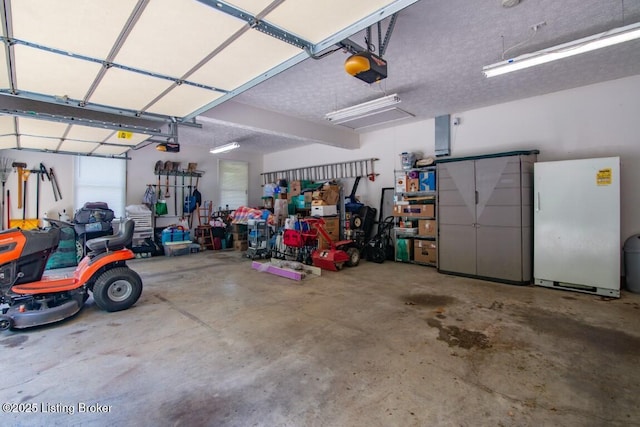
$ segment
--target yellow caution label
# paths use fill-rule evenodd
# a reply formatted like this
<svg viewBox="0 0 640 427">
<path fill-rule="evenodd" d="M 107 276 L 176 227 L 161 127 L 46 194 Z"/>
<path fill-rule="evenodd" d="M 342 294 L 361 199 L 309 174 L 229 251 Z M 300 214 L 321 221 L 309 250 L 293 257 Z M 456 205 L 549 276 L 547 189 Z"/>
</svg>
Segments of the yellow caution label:
<svg viewBox="0 0 640 427">
<path fill-rule="evenodd" d="M 600 169 L 597 173 L 597 177 L 596 181 L 598 186 L 611 185 L 612 183 L 612 169 L 610 168 L 606 168 L 604 169 Z"/>
<path fill-rule="evenodd" d="M 133 135 L 133 133 L 132 132 L 124 131 L 118 131 L 117 136 L 117 138 L 122 139 L 131 139 Z"/>
</svg>

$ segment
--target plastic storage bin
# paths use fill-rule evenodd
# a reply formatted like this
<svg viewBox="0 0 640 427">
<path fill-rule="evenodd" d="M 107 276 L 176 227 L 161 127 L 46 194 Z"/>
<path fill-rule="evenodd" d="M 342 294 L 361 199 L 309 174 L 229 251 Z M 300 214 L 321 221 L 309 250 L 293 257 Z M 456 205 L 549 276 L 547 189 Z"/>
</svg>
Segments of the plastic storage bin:
<svg viewBox="0 0 640 427">
<path fill-rule="evenodd" d="M 180 242 L 190 240 L 190 230 L 185 230 L 181 227 L 168 227 L 162 231 L 162 244 L 169 242 Z"/>
<path fill-rule="evenodd" d="M 191 241 L 180 241 L 176 242 L 167 242 L 163 244 L 165 256 L 177 256 L 186 255 L 190 253 L 190 247 L 192 243 Z"/>
</svg>

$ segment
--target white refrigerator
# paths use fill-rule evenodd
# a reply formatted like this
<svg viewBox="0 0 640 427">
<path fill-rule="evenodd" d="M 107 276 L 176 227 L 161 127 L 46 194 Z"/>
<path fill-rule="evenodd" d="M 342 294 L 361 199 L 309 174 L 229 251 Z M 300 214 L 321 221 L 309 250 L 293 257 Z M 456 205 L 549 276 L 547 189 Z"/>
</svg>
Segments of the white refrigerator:
<svg viewBox="0 0 640 427">
<path fill-rule="evenodd" d="M 619 157 L 602 158 L 534 163 L 534 281 L 536 285 L 614 297 L 620 297 L 620 161 Z"/>
</svg>

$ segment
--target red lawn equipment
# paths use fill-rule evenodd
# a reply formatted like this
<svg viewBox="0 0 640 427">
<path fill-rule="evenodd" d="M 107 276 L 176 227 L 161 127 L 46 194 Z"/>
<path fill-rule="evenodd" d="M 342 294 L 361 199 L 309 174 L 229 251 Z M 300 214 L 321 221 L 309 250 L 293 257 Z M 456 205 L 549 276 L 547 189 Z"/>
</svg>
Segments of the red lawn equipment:
<svg viewBox="0 0 640 427">
<path fill-rule="evenodd" d="M 312 252 L 311 256 L 314 266 L 327 270 L 336 271 L 341 270 L 345 263 L 348 266 L 354 266 L 358 265 L 360 258 L 360 252 L 355 242 L 351 240 L 343 240 L 334 243 L 324 227 L 325 221 L 320 217 L 314 217 L 305 219 L 318 233 L 321 236 L 330 244 L 330 249 L 317 249 Z"/>
<path fill-rule="evenodd" d="M 283 242 L 286 248 L 284 253 L 282 255 L 283 259 L 291 257 L 297 261 L 311 265 L 312 263 L 311 254 L 317 247 L 318 231 L 309 224 L 308 219 L 301 219 L 297 221 L 298 223 L 299 229 L 285 229 L 283 233 Z"/>
</svg>

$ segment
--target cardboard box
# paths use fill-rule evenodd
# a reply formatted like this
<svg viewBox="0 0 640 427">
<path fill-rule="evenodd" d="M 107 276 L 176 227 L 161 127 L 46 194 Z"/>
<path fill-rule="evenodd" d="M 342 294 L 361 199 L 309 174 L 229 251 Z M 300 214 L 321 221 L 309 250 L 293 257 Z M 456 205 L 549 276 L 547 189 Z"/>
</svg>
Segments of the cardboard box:
<svg viewBox="0 0 640 427">
<path fill-rule="evenodd" d="M 430 219 L 418 219 L 418 235 L 422 236 L 431 237 L 435 237 L 437 233 L 437 224 L 436 220 Z"/>
<path fill-rule="evenodd" d="M 405 173 L 402 173 L 396 172 L 395 181 L 395 192 L 401 193 L 406 191 L 407 185 L 407 177 Z"/>
<path fill-rule="evenodd" d="M 332 242 L 339 241 L 339 218 L 334 217 L 332 218 L 322 218 L 325 222 L 324 227 Z M 326 249 L 330 248 L 330 242 L 326 241 L 320 234 L 318 237 L 318 245 L 319 249 Z"/>
<path fill-rule="evenodd" d="M 417 178 L 410 178 L 406 180 L 406 192 L 418 192 L 420 187 L 420 180 Z"/>
<path fill-rule="evenodd" d="M 248 248 L 248 243 L 246 240 L 240 241 L 234 240 L 234 250 L 239 251 L 246 251 Z"/>
<path fill-rule="evenodd" d="M 312 208 L 314 206 L 325 206 L 328 204 L 323 200 L 314 200 L 316 199 L 312 200 L 311 204 Z"/>
<path fill-rule="evenodd" d="M 329 205 L 336 205 L 339 200 L 339 193 L 340 195 L 339 187 L 335 185 L 325 185 L 322 189 L 322 199 Z"/>
<path fill-rule="evenodd" d="M 309 180 L 297 180 L 295 181 L 291 181 L 289 185 L 289 194 L 293 196 L 300 195 L 302 194 L 303 190 L 313 186 L 313 181 Z"/>
<path fill-rule="evenodd" d="M 413 258 L 415 262 L 429 264 L 437 264 L 437 246 L 435 241 L 430 240 L 426 240 L 414 239 L 414 251 Z"/>
<path fill-rule="evenodd" d="M 246 241 L 248 237 L 248 233 L 246 232 L 242 232 L 244 233 L 231 233 L 233 241 Z"/>
<path fill-rule="evenodd" d="M 313 205 L 311 209 L 311 215 L 314 216 L 328 216 L 337 215 L 337 206 L 335 205 Z"/>
<path fill-rule="evenodd" d="M 337 240 L 339 233 L 339 225 L 340 223 L 339 218 L 335 217 L 326 217 L 328 218 L 323 218 L 324 222 L 325 222 L 324 227 L 328 234 L 332 236 L 336 236 L 334 240 Z"/>
<path fill-rule="evenodd" d="M 433 204 L 420 205 L 416 204 L 415 205 L 405 204 L 394 204 L 393 216 L 400 217 L 435 217 L 435 205 Z"/>
<path fill-rule="evenodd" d="M 434 171 L 421 171 L 419 177 L 419 191 L 436 191 L 436 177 Z"/>
<path fill-rule="evenodd" d="M 301 182 L 299 181 L 291 181 L 289 187 L 289 192 L 290 196 L 297 196 L 302 193 L 301 192 Z"/>
</svg>

